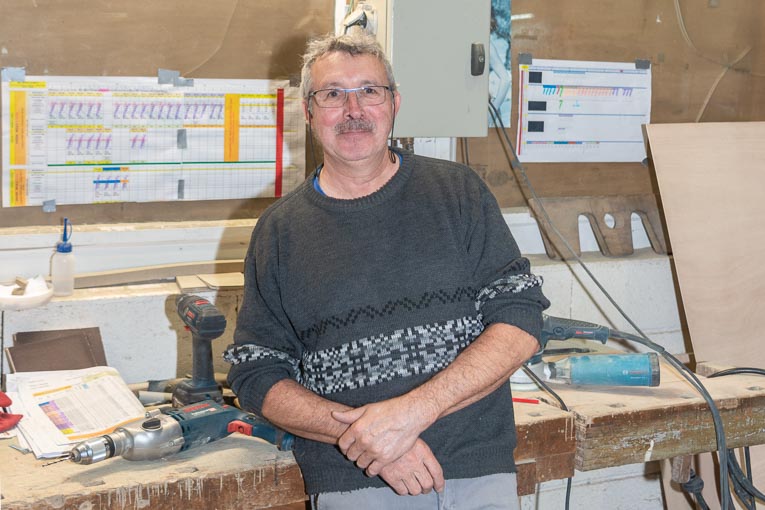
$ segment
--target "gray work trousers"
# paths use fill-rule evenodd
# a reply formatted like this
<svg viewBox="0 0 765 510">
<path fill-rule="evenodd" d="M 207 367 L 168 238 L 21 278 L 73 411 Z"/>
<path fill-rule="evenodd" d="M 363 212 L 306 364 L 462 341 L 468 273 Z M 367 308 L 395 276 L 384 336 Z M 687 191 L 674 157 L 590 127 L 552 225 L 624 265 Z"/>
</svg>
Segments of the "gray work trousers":
<svg viewBox="0 0 765 510">
<path fill-rule="evenodd" d="M 311 507 L 315 510 L 477 510 L 519 510 L 520 506 L 517 494 L 517 483 L 515 473 L 508 473 L 484 476 L 479 478 L 446 480 L 443 492 L 439 494 L 432 490 L 430 494 L 414 496 L 399 496 L 390 488 L 370 488 L 347 492 L 324 493 L 311 496 Z"/>
</svg>

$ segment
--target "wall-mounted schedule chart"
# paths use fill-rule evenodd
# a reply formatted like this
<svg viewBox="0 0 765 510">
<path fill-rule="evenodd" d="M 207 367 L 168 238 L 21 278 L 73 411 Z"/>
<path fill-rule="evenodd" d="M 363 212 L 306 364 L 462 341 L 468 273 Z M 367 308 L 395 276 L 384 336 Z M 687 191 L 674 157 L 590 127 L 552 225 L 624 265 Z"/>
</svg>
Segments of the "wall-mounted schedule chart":
<svg viewBox="0 0 765 510">
<path fill-rule="evenodd" d="M 58 204 L 77 204 L 278 197 L 293 189 L 304 177 L 304 120 L 297 89 L 288 85 L 288 81 L 197 79 L 182 86 L 159 82 L 157 78 L 137 77 L 74 77 L 26 76 L 23 80 L 2 82 L 3 207 L 38 206 L 51 200 Z"/>
<path fill-rule="evenodd" d="M 651 91 L 651 69 L 647 62 L 620 63 L 568 61 L 533 59 L 532 64 L 522 63 L 519 67 L 519 118 L 517 134 L 517 153 L 521 162 L 640 162 L 646 157 L 642 125 L 650 123 Z"/>
</svg>

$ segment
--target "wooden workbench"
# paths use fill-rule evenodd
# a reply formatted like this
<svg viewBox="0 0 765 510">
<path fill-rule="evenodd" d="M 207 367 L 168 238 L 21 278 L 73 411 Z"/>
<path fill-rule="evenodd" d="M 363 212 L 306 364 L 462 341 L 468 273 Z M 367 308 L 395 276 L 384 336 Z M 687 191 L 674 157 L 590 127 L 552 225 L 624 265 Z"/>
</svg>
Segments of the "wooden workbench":
<svg viewBox="0 0 765 510">
<path fill-rule="evenodd" d="M 575 468 L 581 471 L 666 459 L 717 450 L 714 424 L 707 404 L 697 391 L 671 367 L 661 360 L 661 385 L 653 388 L 642 387 L 552 386 L 573 414 L 576 439 Z M 757 375 L 736 375 L 716 378 L 698 377 L 711 395 L 720 411 L 729 448 L 765 444 L 765 378 Z M 550 396 L 539 393 L 539 399 L 555 402 Z"/>
<path fill-rule="evenodd" d="M 0 480 L 3 498 L 0 504 L 4 510 L 47 510 L 73 509 L 104 510 L 133 508 L 172 509 L 256 509 L 281 506 L 303 501 L 306 497 L 300 472 L 292 454 L 279 452 L 272 446 L 251 438 L 233 435 L 215 443 L 158 461 L 132 462 L 119 458 L 88 466 L 65 462 L 43 467 L 43 463 L 8 447 L 8 441 L 0 442 Z M 518 442 L 517 453 L 519 495 L 532 494 L 537 483 L 572 476 L 575 468 L 582 471 L 676 457 L 716 449 L 713 426 L 706 404 L 686 382 L 671 374 L 672 369 L 662 366 L 662 385 L 655 388 L 556 387 L 571 411 L 563 412 L 551 404 L 515 404 Z M 722 412 L 729 447 L 765 443 L 765 379 L 757 376 L 739 375 L 703 380 Z"/>
<path fill-rule="evenodd" d="M 0 486 L 3 498 L 0 505 L 3 510 L 57 510 L 68 509 L 109 510 L 141 508 L 160 510 L 258 509 L 285 505 L 306 500 L 302 477 L 292 454 L 280 452 L 270 445 L 249 437 L 233 435 L 214 443 L 157 461 L 129 461 L 117 458 L 90 465 L 80 465 L 64 462 L 42 467 L 47 461 L 37 460 L 30 454 L 24 455 L 8 446 L 10 440 L 0 442 Z M 519 468 L 519 492 L 529 495 L 537 482 L 573 476 L 575 447 L 572 416 L 546 404 L 516 404 L 519 446 L 516 452 Z"/>
</svg>

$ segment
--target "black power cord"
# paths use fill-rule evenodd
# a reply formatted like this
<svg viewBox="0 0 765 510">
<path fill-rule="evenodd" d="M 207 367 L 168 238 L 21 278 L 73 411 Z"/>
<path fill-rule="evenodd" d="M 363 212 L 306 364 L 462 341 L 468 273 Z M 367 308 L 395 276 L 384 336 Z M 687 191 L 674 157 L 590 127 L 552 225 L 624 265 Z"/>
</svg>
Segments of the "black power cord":
<svg viewBox="0 0 765 510">
<path fill-rule="evenodd" d="M 489 100 L 488 107 L 498 132 L 502 135 L 500 139 L 504 138 L 511 156 L 509 160 L 511 170 L 518 173 L 532 196 L 538 203 L 541 214 L 549 227 L 561 241 L 577 262 L 620 314 L 641 336 L 615 331 L 610 332 L 614 338 L 637 342 L 658 352 L 700 393 L 709 407 L 714 424 L 719 461 L 719 485 L 721 510 L 729 510 L 732 504 L 729 482 L 729 456 L 721 417 L 719 411 L 712 398 L 694 373 L 668 352 L 661 346 L 651 341 L 617 303 L 606 289 L 584 263 L 565 238 L 555 226 L 544 207 L 518 158 L 514 147 L 508 136 L 500 114 Z M 523 191 L 520 179 L 516 178 L 525 200 L 529 203 L 529 199 Z M 539 227 L 543 230 L 547 230 L 540 220 Z M 618 332 L 622 337 L 615 336 Z"/>
<path fill-rule="evenodd" d="M 729 450 L 729 454 L 728 461 L 731 480 L 734 490 L 740 501 L 746 510 L 756 510 L 756 500 L 765 501 L 765 495 L 754 486 L 751 467 L 750 449 L 747 445 L 744 449 L 744 458 L 746 469 L 746 474 L 741 468 L 733 450 Z M 749 367 L 738 367 L 719 371 L 710 375 L 709 378 L 740 374 L 749 374 L 765 376 L 765 370 L 759 368 Z"/>
<path fill-rule="evenodd" d="M 563 400 L 552 388 L 527 366 L 523 365 L 522 367 L 527 376 L 531 378 L 535 383 L 554 398 L 555 398 L 560 405 L 560 408 L 564 411 L 568 412 L 570 410 Z M 569 510 L 572 486 L 572 477 L 568 477 L 567 479 L 565 501 L 565 510 Z"/>
</svg>

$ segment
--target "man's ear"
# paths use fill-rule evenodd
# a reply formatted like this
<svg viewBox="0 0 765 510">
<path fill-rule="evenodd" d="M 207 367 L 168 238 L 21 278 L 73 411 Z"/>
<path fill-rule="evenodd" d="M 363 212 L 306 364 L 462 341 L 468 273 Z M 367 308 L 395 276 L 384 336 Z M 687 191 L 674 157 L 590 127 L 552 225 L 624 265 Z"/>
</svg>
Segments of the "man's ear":
<svg viewBox="0 0 765 510">
<path fill-rule="evenodd" d="M 310 104 L 310 99 L 309 101 L 303 100 L 303 105 L 304 113 L 306 121 L 310 123 L 312 115 L 311 105 Z"/>
<path fill-rule="evenodd" d="M 401 102 L 401 97 L 397 90 L 393 96 L 393 116 L 395 117 L 399 111 Z"/>
</svg>

